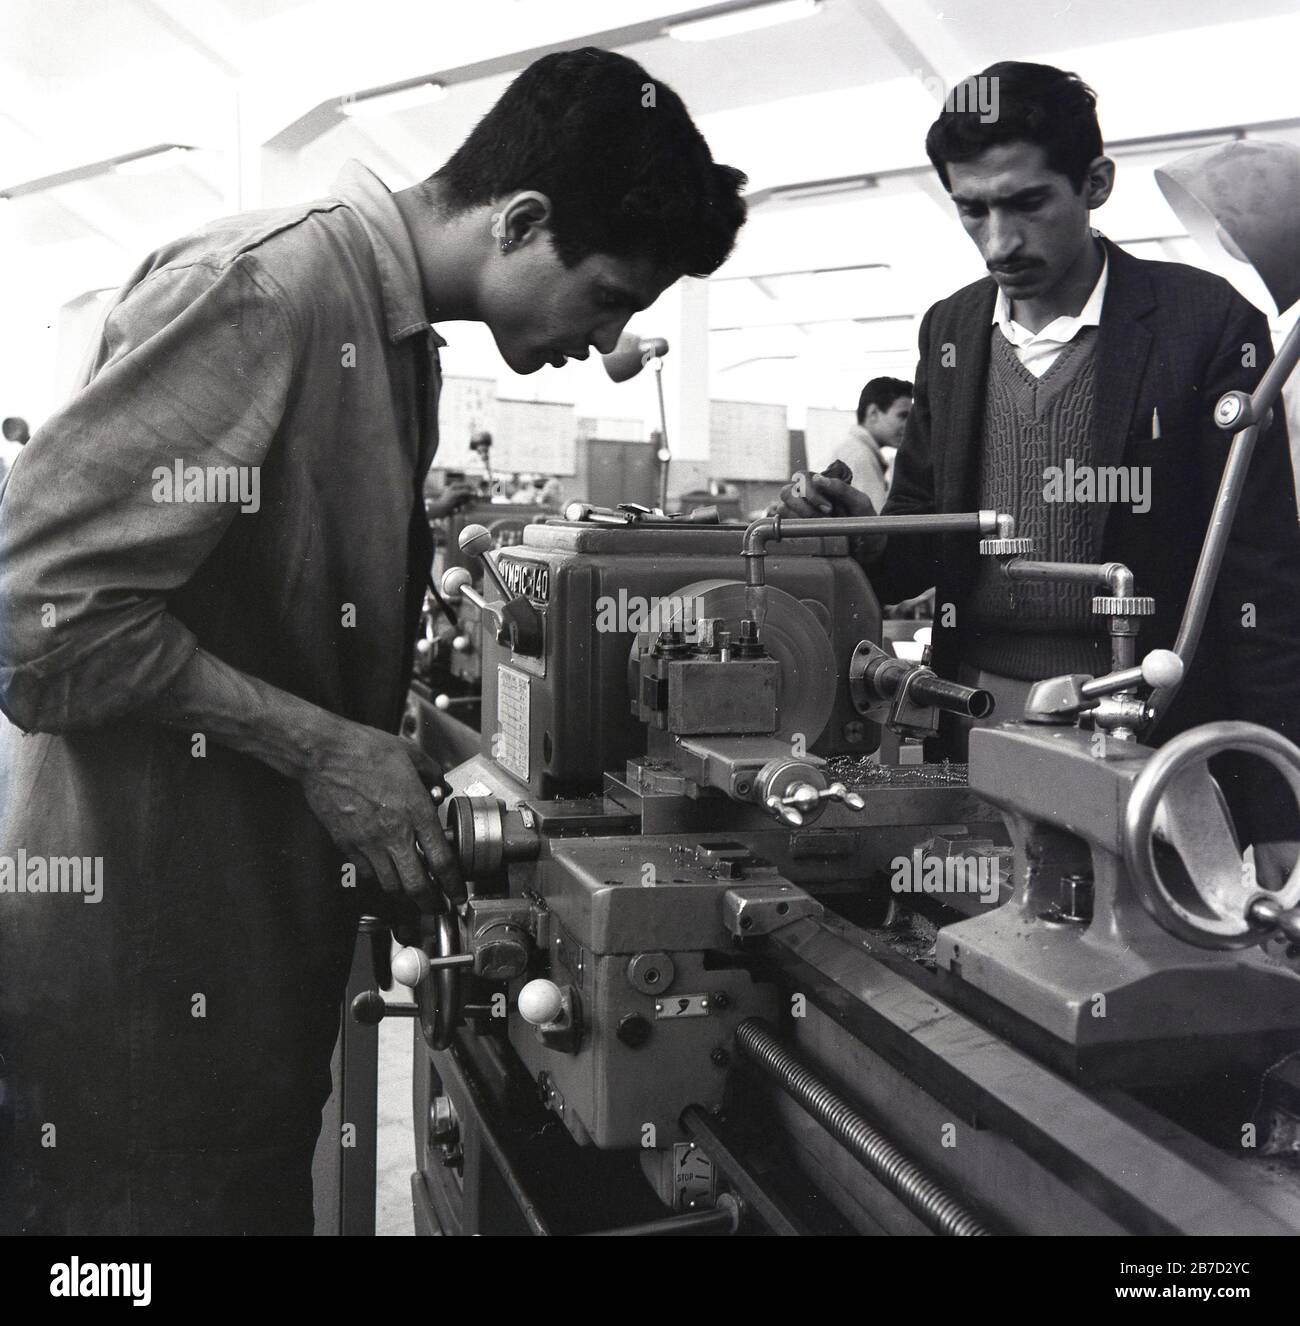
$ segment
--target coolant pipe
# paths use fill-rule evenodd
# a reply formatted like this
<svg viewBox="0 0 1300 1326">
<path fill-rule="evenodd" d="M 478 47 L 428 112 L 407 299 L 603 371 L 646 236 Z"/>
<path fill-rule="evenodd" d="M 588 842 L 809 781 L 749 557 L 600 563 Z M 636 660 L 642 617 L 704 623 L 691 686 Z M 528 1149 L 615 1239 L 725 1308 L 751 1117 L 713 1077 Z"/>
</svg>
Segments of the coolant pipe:
<svg viewBox="0 0 1300 1326">
<path fill-rule="evenodd" d="M 1016 557 L 1007 562 L 1005 569 L 1009 578 L 1019 580 L 1048 580 L 1084 583 L 1109 588 L 1111 595 L 1118 597 L 1134 596 L 1135 580 L 1133 572 L 1123 564 L 1116 562 L 1101 564 L 1045 562 Z"/>
<path fill-rule="evenodd" d="M 795 538 L 836 536 L 909 534 L 914 533 L 976 533 L 995 536 L 999 531 L 999 515 L 990 509 L 967 513 L 881 516 L 786 518 L 779 515 L 760 517 L 746 527 L 741 555 L 746 558 L 746 584 L 762 586 L 765 582 L 764 561 L 767 543 Z"/>
<path fill-rule="evenodd" d="M 1098 564 L 1037 561 L 1021 557 L 1013 557 L 1005 563 L 1004 570 L 1009 579 L 1023 581 L 1049 581 L 1087 584 L 1108 590 L 1111 597 L 1122 598 L 1135 597 L 1136 585 L 1134 573 L 1124 564 L 1117 562 Z M 1136 656 L 1136 634 L 1120 624 L 1128 619 L 1111 618 L 1112 672 L 1126 671 L 1134 667 Z"/>
<path fill-rule="evenodd" d="M 747 526 L 742 545 L 746 571 L 746 606 L 748 614 L 758 625 L 761 632 L 766 612 L 766 588 L 765 558 L 768 543 L 796 538 L 927 533 L 975 533 L 989 535 L 1012 534 L 1011 519 L 988 509 L 967 513 L 879 516 L 784 518 L 780 514 L 758 518 Z"/>
</svg>

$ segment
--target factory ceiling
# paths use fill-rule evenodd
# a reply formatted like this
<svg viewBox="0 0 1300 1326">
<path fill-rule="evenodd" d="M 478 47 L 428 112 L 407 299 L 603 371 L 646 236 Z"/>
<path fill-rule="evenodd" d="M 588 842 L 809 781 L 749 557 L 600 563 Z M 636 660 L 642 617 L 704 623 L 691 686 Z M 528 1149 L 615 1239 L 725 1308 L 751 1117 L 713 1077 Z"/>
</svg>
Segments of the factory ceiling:
<svg viewBox="0 0 1300 1326">
<path fill-rule="evenodd" d="M 678 39 L 673 26 L 753 6 L 669 0 L 478 0 L 463 4 L 414 0 L 192 0 L 8 0 L 0 10 L 0 279 L 17 304 L 27 296 L 57 305 L 116 283 L 149 248 L 219 214 L 323 194 L 345 158 L 362 158 L 394 188 L 422 179 L 451 151 L 515 72 L 539 51 L 593 42 L 621 49 L 678 89 L 719 157 L 748 171 L 755 205 L 736 252 L 711 285 L 716 372 L 736 366 L 728 390 L 744 395 L 777 366 L 813 351 L 831 369 L 866 358 L 881 371 L 905 371 L 913 355 L 915 318 L 933 300 L 980 272 L 942 190 L 925 163 L 922 141 L 945 85 L 1000 58 L 1040 59 L 1077 70 L 1098 90 L 1103 130 L 1121 158 L 1119 185 L 1098 224 L 1136 254 L 1204 263 L 1158 193 L 1151 169 L 1193 145 L 1245 133 L 1300 141 L 1289 59 L 1300 46 L 1300 18 L 1290 0 L 1185 0 L 1178 5 L 1133 5 L 1130 0 L 1054 0 L 1030 5 L 981 0 L 792 0 L 815 13 L 702 41 Z M 440 96 L 403 109 L 372 94 L 441 82 Z M 1250 52 L 1251 78 L 1221 78 L 1225 51 Z"/>
</svg>

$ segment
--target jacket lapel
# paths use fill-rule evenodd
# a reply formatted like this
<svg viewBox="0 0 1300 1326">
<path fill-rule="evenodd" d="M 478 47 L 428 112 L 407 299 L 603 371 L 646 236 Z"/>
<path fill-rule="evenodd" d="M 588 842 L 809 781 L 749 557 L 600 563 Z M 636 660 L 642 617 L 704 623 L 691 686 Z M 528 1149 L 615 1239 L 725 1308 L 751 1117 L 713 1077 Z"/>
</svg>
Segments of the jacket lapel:
<svg viewBox="0 0 1300 1326">
<path fill-rule="evenodd" d="M 1153 289 L 1140 261 L 1130 257 L 1107 239 L 1109 270 L 1096 348 L 1097 355 L 1093 417 L 1092 462 L 1096 468 L 1119 465 L 1135 425 L 1134 415 L 1137 399 L 1153 340 L 1151 333 L 1139 320 L 1156 307 Z M 1094 502 L 1091 513 L 1093 554 L 1100 558 L 1110 503 Z"/>
<path fill-rule="evenodd" d="M 958 325 L 954 345 L 956 360 L 952 367 L 936 369 L 937 373 L 953 373 L 955 377 L 944 417 L 932 424 L 932 445 L 943 450 L 935 456 L 936 467 L 942 466 L 939 511 L 958 512 L 970 509 L 974 500 L 971 492 L 973 460 L 982 439 L 983 412 L 990 351 L 990 334 L 997 287 L 990 277 Z M 938 362 L 942 365 L 944 350 L 941 342 Z"/>
</svg>

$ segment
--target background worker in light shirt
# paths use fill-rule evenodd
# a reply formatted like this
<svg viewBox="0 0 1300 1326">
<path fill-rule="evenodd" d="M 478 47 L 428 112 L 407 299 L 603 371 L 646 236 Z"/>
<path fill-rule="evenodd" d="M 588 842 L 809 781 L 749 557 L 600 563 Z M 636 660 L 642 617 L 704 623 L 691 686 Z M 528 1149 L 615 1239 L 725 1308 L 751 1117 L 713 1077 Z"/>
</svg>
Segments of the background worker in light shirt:
<svg viewBox="0 0 1300 1326">
<path fill-rule="evenodd" d="M 841 460 L 853 472 L 852 486 L 868 497 L 877 512 L 883 507 L 887 496 L 890 471 L 894 454 L 902 442 L 912 402 L 912 383 L 890 377 L 879 377 L 868 382 L 861 392 L 857 408 L 857 422 L 833 454 L 833 460 Z"/>
</svg>

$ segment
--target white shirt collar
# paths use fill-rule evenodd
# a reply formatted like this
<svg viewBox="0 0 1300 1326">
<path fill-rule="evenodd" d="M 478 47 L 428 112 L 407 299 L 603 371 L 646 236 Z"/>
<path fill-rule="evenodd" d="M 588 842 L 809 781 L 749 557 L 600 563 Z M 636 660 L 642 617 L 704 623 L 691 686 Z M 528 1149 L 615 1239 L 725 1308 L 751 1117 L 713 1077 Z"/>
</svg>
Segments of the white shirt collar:
<svg viewBox="0 0 1300 1326">
<path fill-rule="evenodd" d="M 1068 343 L 1085 327 L 1099 326 L 1108 278 L 1109 257 L 1103 249 L 1103 267 L 1091 294 L 1079 314 L 1074 316 L 1060 315 L 1035 334 L 1012 319 L 1010 312 L 1010 299 L 1002 289 L 998 289 L 992 321 L 999 327 L 1006 338 L 1013 346 L 1022 347 L 1047 342 L 1062 345 Z"/>
</svg>

